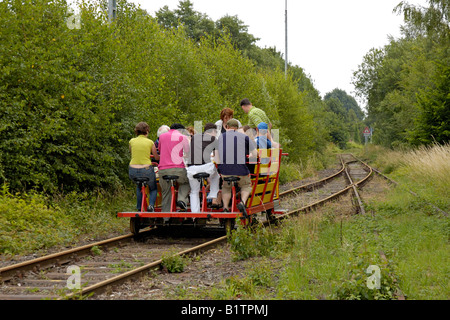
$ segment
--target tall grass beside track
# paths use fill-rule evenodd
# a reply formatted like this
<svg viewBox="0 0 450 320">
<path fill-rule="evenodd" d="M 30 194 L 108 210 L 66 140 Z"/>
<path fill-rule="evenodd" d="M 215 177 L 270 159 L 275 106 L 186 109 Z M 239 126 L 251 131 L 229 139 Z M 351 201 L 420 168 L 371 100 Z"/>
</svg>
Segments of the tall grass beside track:
<svg viewBox="0 0 450 320">
<path fill-rule="evenodd" d="M 395 299 L 401 296 L 411 299 L 450 299 L 450 293 L 450 252 L 449 248 L 450 228 L 449 218 L 437 212 L 428 201 L 448 212 L 450 208 L 450 144 L 430 146 L 408 151 L 393 151 L 370 145 L 363 149 L 360 156 L 369 157 L 372 164 L 398 182 L 399 186 L 380 197 L 371 198 L 366 204 L 366 215 L 342 218 L 338 213 L 340 205 L 336 203 L 332 209 L 321 209 L 308 216 L 301 217 L 301 228 L 296 229 L 299 233 L 296 250 L 293 255 L 298 257 L 287 267 L 281 287 L 288 297 L 311 299 L 319 298 L 338 299 Z M 370 265 L 380 266 L 382 285 L 380 290 L 368 290 L 366 282 L 368 275 L 365 269 Z M 407 191 L 412 190 L 419 194 L 419 199 Z M 380 252 L 384 252 L 387 260 L 380 259 Z"/>
<path fill-rule="evenodd" d="M 407 188 L 415 192 L 420 196 L 439 207 L 445 211 L 450 212 L 450 143 L 442 145 L 423 146 L 417 149 L 408 151 L 388 150 L 379 146 L 371 145 L 366 146 L 361 155 L 369 160 L 372 166 L 379 169 L 383 173 L 400 183 L 400 187 Z"/>
<path fill-rule="evenodd" d="M 403 296 L 408 299 L 433 300 L 450 298 L 449 277 L 449 219 L 429 214 L 429 208 L 420 200 L 400 190 L 393 192 L 382 201 L 375 201 L 366 204 L 369 214 L 354 216 L 337 215 L 340 204 L 336 202 L 333 208 L 323 208 L 295 219 L 295 222 L 283 229 L 282 234 L 289 235 L 292 245 L 289 255 L 289 262 L 279 284 L 279 299 L 366 299 L 373 300 L 396 299 Z M 376 266 L 380 268 L 381 289 L 370 289 L 367 284 L 368 279 L 371 274 L 366 272 L 369 266 Z"/>
<path fill-rule="evenodd" d="M 362 148 L 353 148 L 351 152 L 362 152 L 356 156 L 362 157 L 400 183 L 399 187 L 387 189 L 365 200 L 366 215 L 354 215 L 349 196 L 309 213 L 285 221 L 272 239 L 275 244 L 267 255 L 273 259 L 278 259 L 280 272 L 272 275 L 272 280 L 277 279 L 275 287 L 271 292 L 270 299 L 361 299 L 378 300 L 403 298 L 417 300 L 448 300 L 450 296 L 449 280 L 450 274 L 450 252 L 449 247 L 450 227 L 449 218 L 437 212 L 427 201 L 431 200 L 448 210 L 449 170 L 449 145 L 424 148 L 412 151 L 392 151 L 373 146 Z M 242 288 L 238 293 L 241 298 L 269 298 L 261 294 L 268 291 L 254 283 L 250 276 L 238 282 L 247 286 L 236 286 L 236 278 L 231 283 L 236 294 L 236 287 Z M 370 288 L 367 281 L 371 274 L 367 270 L 370 266 L 377 266 L 380 272 L 380 288 Z M 224 292 L 230 292 L 230 281 L 224 283 Z M 407 191 L 411 188 L 422 196 L 418 198 Z M 259 268 L 256 262 L 253 268 Z"/>
<path fill-rule="evenodd" d="M 50 248 L 70 245 L 82 241 L 104 238 L 114 234 L 124 234 L 127 230 L 127 219 L 117 219 L 115 214 L 126 206 L 131 207 L 135 196 L 133 192 L 119 191 L 113 195 L 100 192 L 93 194 L 72 192 L 68 194 L 51 197 L 34 192 L 11 194 L 6 183 L 0 190 L 0 258 L 7 258 L 17 255 L 42 252 L 43 255 Z"/>
</svg>

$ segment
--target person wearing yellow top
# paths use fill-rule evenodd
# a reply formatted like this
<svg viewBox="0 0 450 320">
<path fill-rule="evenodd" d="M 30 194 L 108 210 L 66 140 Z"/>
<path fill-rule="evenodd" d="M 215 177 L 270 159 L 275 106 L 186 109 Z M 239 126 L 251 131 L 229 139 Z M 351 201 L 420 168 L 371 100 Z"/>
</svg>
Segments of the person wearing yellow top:
<svg viewBox="0 0 450 320">
<path fill-rule="evenodd" d="M 156 176 L 152 165 L 151 154 L 154 156 L 155 160 L 160 160 L 153 141 L 148 138 L 149 126 L 146 122 L 139 122 L 135 128 L 135 133 L 137 137 L 133 138 L 129 141 L 129 147 L 131 154 L 131 159 L 129 165 L 129 176 L 131 180 L 135 181 L 136 178 L 141 178 L 145 177 L 149 179 L 148 184 L 150 192 L 149 197 L 149 204 L 147 211 L 153 212 L 157 196 L 157 191 Z M 136 191 L 137 197 L 137 205 L 136 207 L 137 211 L 141 211 L 142 194 L 140 189 L 137 185 Z"/>
</svg>

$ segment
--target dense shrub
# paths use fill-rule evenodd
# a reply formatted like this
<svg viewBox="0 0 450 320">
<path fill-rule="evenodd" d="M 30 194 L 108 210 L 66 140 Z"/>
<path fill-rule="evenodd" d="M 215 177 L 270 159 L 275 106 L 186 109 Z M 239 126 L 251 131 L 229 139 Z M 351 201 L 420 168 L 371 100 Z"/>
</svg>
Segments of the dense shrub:
<svg viewBox="0 0 450 320">
<path fill-rule="evenodd" d="M 6 185 L 4 185 L 0 194 L 0 254 L 14 254 L 33 251 L 51 246 L 71 240 L 71 224 L 67 216 L 65 216 L 59 208 L 52 208 L 47 205 L 47 199 L 40 195 L 33 193 L 12 196 L 9 192 Z"/>
</svg>

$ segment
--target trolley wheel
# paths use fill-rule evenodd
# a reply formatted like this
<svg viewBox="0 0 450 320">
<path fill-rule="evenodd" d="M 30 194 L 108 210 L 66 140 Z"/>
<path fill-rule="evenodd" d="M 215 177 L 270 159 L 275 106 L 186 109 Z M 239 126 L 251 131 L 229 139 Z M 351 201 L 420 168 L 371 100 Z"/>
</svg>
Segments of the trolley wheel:
<svg viewBox="0 0 450 320">
<path fill-rule="evenodd" d="M 270 222 L 272 222 L 275 218 L 273 214 L 273 209 L 268 209 L 266 212 L 266 219 Z"/>
<path fill-rule="evenodd" d="M 227 218 L 225 219 L 224 220 L 224 224 L 225 230 L 227 234 L 230 233 L 230 235 L 235 226 L 235 219 Z"/>
<path fill-rule="evenodd" d="M 138 234 L 141 227 L 141 225 L 140 218 L 137 218 L 134 217 L 130 218 L 130 230 L 132 234 L 136 235 Z"/>
</svg>

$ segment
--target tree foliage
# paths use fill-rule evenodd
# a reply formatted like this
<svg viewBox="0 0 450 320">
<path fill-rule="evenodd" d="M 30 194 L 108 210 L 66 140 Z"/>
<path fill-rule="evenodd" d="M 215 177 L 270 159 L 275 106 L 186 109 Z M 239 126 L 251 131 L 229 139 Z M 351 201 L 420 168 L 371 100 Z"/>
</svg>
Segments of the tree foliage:
<svg viewBox="0 0 450 320">
<path fill-rule="evenodd" d="M 434 142 L 443 143 L 450 141 L 449 128 L 450 119 L 448 109 L 449 75 L 448 71 L 450 64 L 450 38 L 448 14 L 449 4 L 448 0 L 428 0 L 429 7 L 425 8 L 419 7 L 402 2 L 395 8 L 395 12 L 404 14 L 405 24 L 402 28 L 402 37 L 398 39 L 391 38 L 389 44 L 383 48 L 370 50 L 365 56 L 362 63 L 354 74 L 354 83 L 358 94 L 367 101 L 368 123 L 375 127 L 374 142 L 390 147 L 429 144 Z"/>
<path fill-rule="evenodd" d="M 173 13 L 163 7 L 155 18 L 135 5 L 124 0 L 118 1 L 117 19 L 109 24 L 106 9 L 106 0 L 80 0 L 77 5 L 80 13 L 80 26 L 75 28 L 68 23 L 72 15 L 65 0 L 5 0 L 0 3 L 0 182 L 7 182 L 12 190 L 35 188 L 49 192 L 116 187 L 128 182 L 127 167 L 129 161 L 128 140 L 132 137 L 135 124 L 140 121 L 147 121 L 151 127 L 150 138 L 155 139 L 158 126 L 178 122 L 192 126 L 195 121 L 210 122 L 218 120 L 221 108 L 228 107 L 235 109 L 235 114 L 244 124 L 248 120 L 239 105 L 241 99 L 247 97 L 257 106 L 265 110 L 275 127 L 281 129 L 280 139 L 290 153 L 292 161 L 302 159 L 322 148 L 327 138 L 322 125 L 312 110 L 322 102 L 310 80 L 299 67 L 292 66 L 289 76 L 285 79 L 281 54 L 272 49 L 260 49 L 253 45 L 257 38 L 248 34 L 242 22 L 236 17 L 227 16 L 213 23 L 206 16 L 195 11 L 189 1 L 180 2 L 179 9 Z M 218 27 L 225 32 L 216 33 Z M 252 54 L 260 60 L 249 58 Z"/>
<path fill-rule="evenodd" d="M 119 182 L 114 170 L 124 157 L 121 146 L 121 124 L 124 114 L 119 106 L 110 103 L 108 95 L 118 83 L 117 78 L 115 85 L 106 61 L 113 53 L 107 43 L 114 41 L 112 33 L 99 17 L 94 16 L 92 9 L 86 3 L 83 12 L 83 31 L 71 30 L 66 26 L 67 8 L 64 1 L 2 1 L 0 5 L 1 44 L 0 52 L 2 72 L 0 76 L 0 142 L 1 176 L 15 187 L 40 186 L 45 189 L 75 185 L 98 185 L 102 183 L 113 184 Z"/>
</svg>

